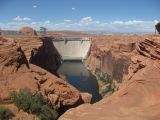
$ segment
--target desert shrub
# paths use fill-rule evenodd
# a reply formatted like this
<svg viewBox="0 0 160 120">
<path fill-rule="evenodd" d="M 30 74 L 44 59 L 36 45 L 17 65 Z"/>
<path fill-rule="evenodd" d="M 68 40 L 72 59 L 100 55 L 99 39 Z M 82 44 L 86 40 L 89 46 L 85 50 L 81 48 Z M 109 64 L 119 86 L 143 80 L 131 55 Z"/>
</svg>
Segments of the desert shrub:
<svg viewBox="0 0 160 120">
<path fill-rule="evenodd" d="M 56 120 L 56 119 L 58 116 L 57 112 L 49 107 L 48 105 L 43 105 L 45 106 L 42 106 L 40 115 L 39 116 L 41 120 Z"/>
<path fill-rule="evenodd" d="M 42 106 L 48 103 L 47 102 L 40 94 L 39 94 L 35 94 L 37 95 L 34 95 L 32 99 L 33 99 L 31 104 L 30 109 L 32 113 L 40 113 L 41 109 Z"/>
<path fill-rule="evenodd" d="M 29 91 L 31 90 L 26 89 L 22 89 L 18 92 L 15 92 L 17 91 L 11 93 L 10 95 L 11 99 L 16 106 L 20 109 L 21 109 L 26 112 L 33 113 L 31 114 L 35 114 L 42 120 L 55 120 L 58 116 L 58 115 L 57 111 L 52 108 L 48 105 L 46 100 L 43 97 L 43 96 L 37 93 L 38 94 L 32 95 L 33 94 Z"/>
<path fill-rule="evenodd" d="M 0 120 L 8 120 L 12 117 L 15 115 L 11 112 L 11 110 L 10 109 L 3 107 L 5 106 L 0 106 Z"/>
<path fill-rule="evenodd" d="M 13 91 L 15 92 L 12 92 L 10 96 L 11 96 L 11 99 L 18 108 L 21 109 L 26 112 L 30 112 L 29 111 L 32 101 L 32 93 L 28 90 L 30 89 L 20 89 L 20 91 L 19 92 Z"/>
</svg>

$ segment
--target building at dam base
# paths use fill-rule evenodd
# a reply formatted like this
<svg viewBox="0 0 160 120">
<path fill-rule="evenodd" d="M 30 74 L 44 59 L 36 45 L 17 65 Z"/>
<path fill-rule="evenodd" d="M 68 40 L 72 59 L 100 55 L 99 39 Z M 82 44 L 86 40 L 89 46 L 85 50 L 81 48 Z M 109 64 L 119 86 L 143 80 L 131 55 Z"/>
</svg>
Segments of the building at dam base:
<svg viewBox="0 0 160 120">
<path fill-rule="evenodd" d="M 55 41 L 53 40 L 54 45 L 58 51 L 60 55 L 61 55 L 63 60 L 84 60 L 86 58 L 91 45 L 91 43 L 90 39 L 86 37 L 84 38 L 67 37 L 66 37 L 64 38 L 62 39 L 64 40 L 55 40 Z"/>
</svg>

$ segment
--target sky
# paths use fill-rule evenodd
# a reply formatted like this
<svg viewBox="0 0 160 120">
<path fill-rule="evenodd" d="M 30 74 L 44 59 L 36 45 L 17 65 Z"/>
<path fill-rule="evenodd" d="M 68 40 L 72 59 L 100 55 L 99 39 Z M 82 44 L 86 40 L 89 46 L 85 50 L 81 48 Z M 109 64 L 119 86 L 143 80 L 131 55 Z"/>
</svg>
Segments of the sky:
<svg viewBox="0 0 160 120">
<path fill-rule="evenodd" d="M 160 0 L 0 0 L 0 29 L 9 30 L 19 30 L 21 27 L 28 26 L 32 27 L 37 30 L 42 26 L 47 28 L 49 30 L 60 30 L 93 31 L 97 31 L 120 32 L 154 32 L 154 27 L 157 22 L 160 21 L 160 13 L 159 15 L 160 7 Z"/>
</svg>

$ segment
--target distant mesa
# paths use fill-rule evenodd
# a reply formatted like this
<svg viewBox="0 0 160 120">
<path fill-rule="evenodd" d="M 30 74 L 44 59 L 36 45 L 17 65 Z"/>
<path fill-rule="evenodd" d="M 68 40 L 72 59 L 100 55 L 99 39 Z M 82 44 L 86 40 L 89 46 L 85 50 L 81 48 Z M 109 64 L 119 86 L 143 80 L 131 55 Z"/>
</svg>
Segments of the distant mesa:
<svg viewBox="0 0 160 120">
<path fill-rule="evenodd" d="M 22 27 L 19 32 L 20 33 L 27 35 L 37 36 L 37 34 L 36 30 L 32 29 L 34 28 L 28 27 Z"/>
<path fill-rule="evenodd" d="M 159 22 L 155 25 L 157 32 L 158 30 L 159 35 L 160 33 L 160 22 Z"/>
</svg>

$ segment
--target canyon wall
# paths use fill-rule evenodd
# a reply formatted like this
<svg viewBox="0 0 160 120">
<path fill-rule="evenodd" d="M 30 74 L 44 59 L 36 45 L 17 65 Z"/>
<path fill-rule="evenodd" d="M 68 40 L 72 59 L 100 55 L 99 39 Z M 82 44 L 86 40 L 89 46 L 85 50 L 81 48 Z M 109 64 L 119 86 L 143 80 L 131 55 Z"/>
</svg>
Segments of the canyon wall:
<svg viewBox="0 0 160 120">
<path fill-rule="evenodd" d="M 72 107 L 74 107 L 84 102 L 83 99 L 87 98 L 82 94 L 79 91 L 64 80 L 55 76 L 55 75 L 40 67 L 36 65 L 29 63 L 28 59 L 31 58 L 29 54 L 37 45 L 38 49 L 38 53 L 40 52 L 42 56 L 45 56 L 45 53 L 41 53 L 41 49 L 43 52 L 43 47 L 46 45 L 40 40 L 42 39 L 47 41 L 44 42 L 48 42 L 48 39 L 44 38 L 27 38 L 26 40 L 21 38 L 11 39 L 4 38 L 0 37 L 0 42 L 1 40 L 2 44 L 0 44 L 0 92 L 1 90 L 0 97 L 0 102 L 7 107 L 9 107 L 12 111 L 12 107 L 13 108 L 15 116 L 13 119 L 17 119 L 24 118 L 30 120 L 35 117 L 31 115 L 20 111 L 15 110 L 16 108 L 11 101 L 9 96 L 12 91 L 18 91 L 21 89 L 27 88 L 30 89 L 33 94 L 38 93 L 40 93 L 46 99 L 47 99 L 49 105 L 50 105 L 54 108 L 63 110 Z M 52 55 L 45 58 L 44 59 L 48 59 L 57 58 L 56 54 L 52 54 L 54 51 L 50 53 Z M 48 67 L 52 67 L 56 68 L 57 63 L 53 63 Z M 52 47 L 47 50 L 53 50 Z M 36 59 L 40 59 L 41 60 L 38 55 L 38 58 L 34 58 Z M 55 62 L 57 61 L 53 61 L 51 62 Z M 47 63 L 50 64 L 50 62 Z M 20 116 L 18 115 L 21 114 Z"/>
<path fill-rule="evenodd" d="M 160 120 L 160 109 L 159 111 L 160 103 L 159 97 L 160 95 L 160 60 L 160 36 L 132 36 L 128 37 L 122 36 L 115 37 L 107 36 L 109 37 L 100 38 L 93 40 L 92 48 L 89 55 L 87 62 L 89 68 L 94 72 L 98 69 L 105 73 L 112 75 L 115 86 L 114 87 L 118 89 L 114 93 L 109 96 L 105 97 L 100 101 L 92 105 L 90 104 L 86 104 L 69 110 L 63 115 L 58 119 L 63 120 L 69 119 L 70 120 L 131 120 Z"/>
<path fill-rule="evenodd" d="M 55 38 L 45 37 L 33 37 L 25 36 L 23 37 L 17 37 L 13 39 L 19 46 L 21 46 L 24 51 L 28 61 L 32 64 L 34 64 L 52 73 L 57 75 L 56 71 L 60 65 L 62 61 L 61 57 L 57 50 L 56 49 L 53 44 L 52 39 L 54 39 Z"/>
<path fill-rule="evenodd" d="M 30 63 L 34 64 L 43 68 L 47 70 L 52 73 L 56 74 L 57 69 L 58 69 L 62 62 L 62 60 L 61 56 L 58 52 L 56 48 L 54 47 L 53 43 L 52 38 L 48 37 L 44 37 L 40 38 L 42 42 L 42 45 L 41 46 L 37 48 L 38 47 L 35 47 L 32 49 L 30 59 L 29 58 Z"/>
</svg>

